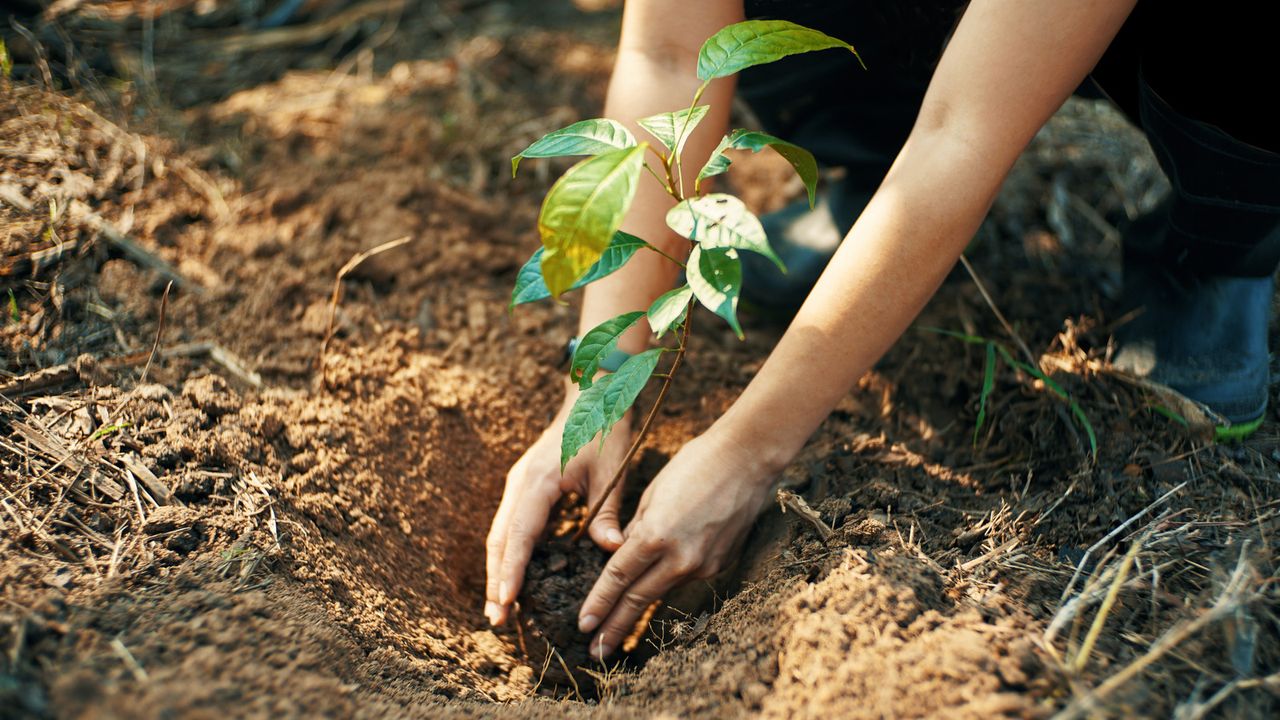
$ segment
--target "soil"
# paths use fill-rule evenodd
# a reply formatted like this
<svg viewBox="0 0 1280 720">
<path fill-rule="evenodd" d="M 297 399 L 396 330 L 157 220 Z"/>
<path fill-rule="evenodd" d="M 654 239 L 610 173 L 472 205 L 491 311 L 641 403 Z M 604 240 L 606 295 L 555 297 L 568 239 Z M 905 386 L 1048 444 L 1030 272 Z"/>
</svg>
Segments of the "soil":
<svg viewBox="0 0 1280 720">
<path fill-rule="evenodd" d="M 281 34 L 254 28 L 251 3 L 166 1 L 147 19 L 134 3 L 107 0 L 19 18 L 40 47 L 5 28 L 16 63 L 0 111 L 0 489 L 0 717 L 814 717 L 1273 716 L 1279 711 L 1280 625 L 1274 546 L 1280 509 L 1280 428 L 1270 414 L 1259 433 L 1237 446 L 1207 443 L 1195 411 L 1159 389 L 1134 385 L 1108 368 L 1118 283 L 1118 231 L 1158 202 L 1165 185 L 1142 136 L 1106 105 L 1073 99 L 1028 148 L 967 256 L 1042 369 L 1072 397 L 1096 438 L 1044 382 L 999 363 L 979 427 L 986 348 L 937 330 L 990 339 L 1020 353 L 964 270 L 957 269 L 906 336 L 837 408 L 782 477 L 836 532 L 824 542 L 796 515 L 769 508 L 730 578 L 685 590 L 712 599 L 658 612 L 625 662 L 588 666 L 573 621 L 602 555 L 543 549 L 551 577 L 526 597 L 532 613 L 558 613 L 565 623 L 490 629 L 483 619 L 483 539 L 509 467 L 541 430 L 559 401 L 561 349 L 574 324 L 574 305 L 505 306 L 515 272 L 536 246 L 537 205 L 563 163 L 532 162 L 512 181 L 507 159 L 538 135 L 600 111 L 618 25 L 614 2 L 305 2 Z M 632 475 L 631 493 L 728 406 L 762 364 L 782 328 L 748 317 L 745 343 L 706 318 Z M 794 190 L 785 166 L 764 155 L 736 159 L 730 180 L 757 211 L 779 207 Z M 334 283 L 352 256 L 404 236 L 409 243 L 374 256 Z M 538 637 L 555 644 L 578 686 L 549 658 Z"/>
<path fill-rule="evenodd" d="M 573 543 L 570 536 L 549 539 L 535 550 L 526 573 L 526 585 L 521 594 L 520 609 L 527 654 L 534 658 L 540 657 L 548 660 L 545 672 L 540 673 L 546 687 L 595 696 L 595 681 L 585 669 L 594 669 L 596 665 L 588 654 L 589 636 L 579 631 L 577 625 L 578 610 L 608 560 L 608 555 L 586 537 Z M 531 641 L 536 647 L 527 647 Z"/>
</svg>

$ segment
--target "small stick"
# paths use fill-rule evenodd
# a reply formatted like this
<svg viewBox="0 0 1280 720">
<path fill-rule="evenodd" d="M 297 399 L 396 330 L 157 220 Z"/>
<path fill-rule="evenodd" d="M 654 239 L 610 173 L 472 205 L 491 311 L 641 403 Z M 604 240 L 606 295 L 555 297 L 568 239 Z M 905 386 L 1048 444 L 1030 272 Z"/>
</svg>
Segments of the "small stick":
<svg viewBox="0 0 1280 720">
<path fill-rule="evenodd" d="M 152 270 L 179 286 L 202 295 L 206 291 L 203 287 L 182 275 L 170 264 L 149 252 L 95 212 L 76 199 L 69 205 L 73 215 L 79 216 L 90 226 L 99 231 L 108 242 L 119 250 L 130 260 L 137 264 Z"/>
<path fill-rule="evenodd" d="M 406 244 L 410 241 L 411 236 L 404 236 L 356 254 L 341 267 L 336 276 L 331 300 L 327 325 L 317 362 L 317 367 L 323 372 L 325 358 L 330 343 L 334 334 L 334 326 L 336 315 L 342 292 L 342 282 L 345 276 L 351 272 L 362 263 L 371 257 Z"/>
<path fill-rule="evenodd" d="M 776 499 L 784 513 L 789 509 L 812 526 L 824 544 L 835 534 L 832 528 L 825 523 L 817 511 L 813 510 L 801 496 L 784 488 L 779 488 L 776 493 Z"/>
<path fill-rule="evenodd" d="M 326 19 L 305 25 L 275 28 L 266 30 L 258 29 L 200 42 L 197 46 L 206 52 L 212 51 L 231 54 L 263 51 L 282 47 L 303 46 L 324 41 L 346 28 L 353 27 L 372 16 L 402 9 L 405 0 L 368 0 L 356 4 Z"/>
<path fill-rule="evenodd" d="M 170 291 L 173 285 L 173 281 L 171 279 L 166 285 L 160 304 L 158 322 L 156 333 L 151 350 L 146 363 L 140 375 L 137 385 L 138 387 L 145 383 L 147 376 L 159 349 L 162 335 L 166 324 L 166 314 Z"/>
<path fill-rule="evenodd" d="M 581 700 L 584 699 L 574 675 L 567 665 L 558 651 L 550 642 L 547 642 L 548 648 L 564 671 L 573 687 L 575 695 Z"/>
<path fill-rule="evenodd" d="M 1086 636 L 1072 664 L 1072 669 L 1078 673 L 1084 670 L 1094 646 L 1121 588 L 1124 584 L 1138 552 L 1142 547 L 1150 533 L 1150 531 L 1142 537 L 1136 540 L 1126 554 Z"/>
<path fill-rule="evenodd" d="M 1054 720 L 1073 720 L 1095 714 L 1101 701 L 1173 649 L 1209 624 L 1230 614 L 1249 599 L 1244 597 L 1245 571 L 1249 566 L 1246 558 L 1249 542 L 1245 541 L 1237 565 L 1223 592 L 1211 608 L 1190 621 L 1174 626 L 1153 644 L 1146 654 L 1138 658 L 1083 697 L 1078 698 L 1062 711 L 1054 716 Z"/>
<path fill-rule="evenodd" d="M 136 681 L 141 682 L 147 682 L 150 678 L 145 670 L 123 643 L 119 637 L 112 639 L 110 645 L 115 653 L 120 657 Z"/>
<path fill-rule="evenodd" d="M 1039 363 L 1025 342 L 1012 326 L 1000 310 L 989 293 L 986 287 L 965 255 L 962 253 L 959 258 L 984 300 L 1006 332 L 1015 342 L 1023 353 L 1028 363 L 1034 367 L 1038 367 Z"/>
<path fill-rule="evenodd" d="M 59 365 L 39 370 L 11 379 L 0 385 L 0 395 L 15 397 L 59 386 L 76 380 L 78 376 L 73 364 L 65 363 Z"/>
</svg>

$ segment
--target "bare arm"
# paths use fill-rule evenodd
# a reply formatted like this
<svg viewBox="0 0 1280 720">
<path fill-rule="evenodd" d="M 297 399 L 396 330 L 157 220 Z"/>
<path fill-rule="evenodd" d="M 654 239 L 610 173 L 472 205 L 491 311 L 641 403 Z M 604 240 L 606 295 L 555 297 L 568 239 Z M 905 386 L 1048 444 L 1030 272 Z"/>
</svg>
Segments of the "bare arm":
<svg viewBox="0 0 1280 720">
<path fill-rule="evenodd" d="M 599 655 L 608 655 L 647 605 L 679 581 L 717 573 L 764 501 L 775 473 L 790 461 L 837 402 L 901 334 L 937 288 L 978 227 L 1017 155 L 1096 63 L 1131 10 L 1135 0 L 973 0 L 941 60 L 912 133 L 872 201 L 864 211 L 773 353 L 737 402 L 705 434 L 687 444 L 649 486 L 623 543 L 585 603 L 579 619 L 584 632 L 600 628 L 590 647 Z"/>
<path fill-rule="evenodd" d="M 560 472 L 559 451 L 564 423 L 579 391 L 574 383 L 566 383 L 566 399 L 550 426 L 511 468 L 486 543 L 486 615 L 493 624 L 502 624 L 520 589 L 532 549 L 546 524 L 550 510 L 564 492 L 575 491 L 594 504 L 619 467 L 630 441 L 629 418 L 618 423 L 599 452 L 583 451 Z M 692 3 L 675 0 L 633 0 L 626 5 L 619 50 L 607 96 L 605 115 L 629 125 L 638 138 L 648 137 L 635 122 L 638 118 L 685 108 L 697 87 L 696 58 L 702 42 L 720 28 L 741 19 L 741 0 L 710 0 Z M 617 273 L 587 287 L 579 323 L 580 335 L 605 320 L 628 311 L 644 310 L 674 283 L 679 267 L 656 253 L 640 252 Z M 664 216 L 674 201 L 646 172 L 623 228 L 677 258 L 687 255 L 690 245 L 667 229 Z M 731 79 L 713 83 L 702 98 L 712 108 L 686 144 L 685 184 L 688 188 L 725 128 L 733 89 Z M 593 540 L 608 550 L 616 550 L 623 540 L 617 519 L 619 488 L 614 491 L 588 529 Z M 644 349 L 648 343 L 647 325 L 641 322 L 618 342 L 621 349 L 633 353 Z"/>
<path fill-rule="evenodd" d="M 1093 0 L 1065 3 L 1054 0 L 975 0 L 968 8 L 935 73 L 913 131 L 885 179 L 762 370 L 718 425 L 744 441 L 769 431 L 778 441 L 766 461 L 776 469 L 790 460 L 838 401 L 896 340 L 936 290 L 983 219 L 1016 158 L 1038 130 L 1073 92 L 1107 47 L 1134 4 L 1134 0 Z M 806 392 L 798 396 L 793 388 L 803 382 Z"/>
<path fill-rule="evenodd" d="M 605 115 L 629 125 L 641 140 L 648 137 L 634 120 L 687 107 L 700 82 L 696 75 L 697 55 L 703 41 L 724 26 L 742 20 L 741 1 L 677 2 L 670 0 L 631 1 L 626 4 L 619 49 L 606 101 Z M 583 334 L 605 320 L 627 311 L 644 310 L 660 295 L 673 287 L 680 268 L 655 253 L 642 252 L 615 274 L 586 287 L 578 333 Z M 690 242 L 674 234 L 665 224 L 665 215 L 675 201 L 645 172 L 623 229 L 656 245 L 674 257 L 682 258 L 689 253 Z M 684 166 L 685 187 L 692 188 L 694 178 L 727 127 L 733 88 L 732 78 L 712 83 L 699 103 L 711 105 L 709 113 L 687 142 Z M 649 338 L 646 327 L 642 322 L 620 341 L 620 348 L 631 353 L 645 349 Z M 657 168 L 652 154 L 646 159 Z"/>
</svg>

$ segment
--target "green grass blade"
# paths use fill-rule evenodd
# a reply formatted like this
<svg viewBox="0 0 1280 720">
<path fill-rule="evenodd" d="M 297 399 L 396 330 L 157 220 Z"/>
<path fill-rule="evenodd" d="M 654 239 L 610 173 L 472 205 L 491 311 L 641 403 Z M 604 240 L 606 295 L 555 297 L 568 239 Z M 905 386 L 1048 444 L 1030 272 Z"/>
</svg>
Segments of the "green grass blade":
<svg viewBox="0 0 1280 720">
<path fill-rule="evenodd" d="M 986 352 L 983 382 L 980 394 L 978 414 L 973 435 L 973 446 L 977 445 L 979 434 L 985 420 L 988 400 L 994 385 L 995 368 L 997 355 L 994 343 L 988 342 L 986 346 Z"/>
</svg>

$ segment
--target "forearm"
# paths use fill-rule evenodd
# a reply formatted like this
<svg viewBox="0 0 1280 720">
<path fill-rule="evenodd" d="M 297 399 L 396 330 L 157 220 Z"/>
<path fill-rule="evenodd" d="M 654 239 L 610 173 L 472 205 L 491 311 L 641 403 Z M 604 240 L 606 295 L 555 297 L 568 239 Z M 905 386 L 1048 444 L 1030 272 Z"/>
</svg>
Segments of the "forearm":
<svg viewBox="0 0 1280 720">
<path fill-rule="evenodd" d="M 972 149 L 943 135 L 913 137 L 850 232 L 770 357 L 741 397 L 717 423 L 717 428 L 761 455 L 760 461 L 775 470 L 787 464 L 837 403 L 898 338 L 937 289 L 980 224 L 1004 175 L 972 155 Z"/>
<path fill-rule="evenodd" d="M 741 9 L 728 2 L 707 3 L 694 12 L 673 12 L 664 2 L 630 3 L 606 101 L 605 115 L 626 124 L 640 140 L 654 141 L 634 121 L 647 116 L 687 108 L 700 83 L 696 75 L 697 52 L 701 42 L 723 26 L 741 19 Z M 605 320 L 628 311 L 645 310 L 660 295 L 673 287 L 681 268 L 656 252 L 640 251 L 619 271 L 586 287 L 578 331 L 583 334 Z M 642 174 L 634 202 L 621 229 L 643 239 L 673 257 L 683 260 L 691 245 L 667 228 L 664 217 L 675 201 L 648 172 Z M 732 78 L 713 82 L 698 103 L 710 105 L 710 111 L 685 144 L 683 168 L 685 189 L 691 191 L 694 179 L 726 129 L 733 90 Z M 646 323 L 638 323 L 618 344 L 622 350 L 635 353 L 647 347 L 649 333 Z M 664 174 L 654 153 L 646 153 L 646 161 L 660 176 Z M 674 28 L 666 27 L 674 17 L 681 17 L 680 37 L 673 37 Z"/>
<path fill-rule="evenodd" d="M 789 462 L 838 401 L 896 340 L 936 290 L 980 224 L 1015 159 L 1033 135 L 1071 93 L 1103 52 L 1133 5 L 1133 0 L 1083 0 L 1076 4 L 1050 0 L 1022 0 L 1017 3 L 975 0 L 969 7 L 939 65 L 913 131 L 879 190 L 850 232 L 774 352 L 736 404 L 715 425 L 720 434 L 758 454 L 763 465 L 776 470 Z"/>
</svg>

